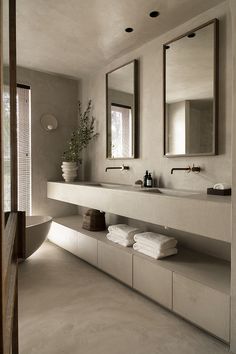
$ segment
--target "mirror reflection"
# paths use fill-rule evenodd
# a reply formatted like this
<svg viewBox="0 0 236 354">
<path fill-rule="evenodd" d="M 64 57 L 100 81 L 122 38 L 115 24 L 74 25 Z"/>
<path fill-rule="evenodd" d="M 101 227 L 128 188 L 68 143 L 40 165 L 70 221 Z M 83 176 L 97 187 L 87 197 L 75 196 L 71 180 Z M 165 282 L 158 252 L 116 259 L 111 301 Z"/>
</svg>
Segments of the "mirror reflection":
<svg viewBox="0 0 236 354">
<path fill-rule="evenodd" d="M 182 37 L 165 45 L 164 47 L 165 55 L 165 156 L 188 155 L 209 155 L 215 153 L 215 52 L 215 39 L 216 23 L 214 19 L 210 24 L 193 31 Z"/>
<path fill-rule="evenodd" d="M 136 98 L 136 74 L 135 76 L 136 68 L 136 61 L 131 62 L 111 72 L 106 75 L 107 83 L 106 92 L 107 90 L 107 157 L 115 159 L 118 158 L 135 158 L 135 130 L 136 108 L 135 102 Z"/>
</svg>

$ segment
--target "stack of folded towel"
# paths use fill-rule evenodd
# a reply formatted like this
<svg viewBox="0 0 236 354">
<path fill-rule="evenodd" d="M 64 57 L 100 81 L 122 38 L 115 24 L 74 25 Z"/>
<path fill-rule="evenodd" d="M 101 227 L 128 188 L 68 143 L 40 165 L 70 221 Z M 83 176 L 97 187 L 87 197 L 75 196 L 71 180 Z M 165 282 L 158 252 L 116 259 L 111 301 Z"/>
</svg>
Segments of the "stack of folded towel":
<svg viewBox="0 0 236 354">
<path fill-rule="evenodd" d="M 134 235 L 140 233 L 138 232 L 142 232 L 139 229 L 129 226 L 125 224 L 118 224 L 116 225 L 112 225 L 108 227 L 109 234 L 108 232 L 107 237 L 107 238 L 112 241 L 121 245 L 125 247 L 132 246 L 134 243 Z"/>
<path fill-rule="evenodd" d="M 145 232 L 141 233 L 135 234 L 134 238 L 135 242 L 133 246 L 134 250 L 135 250 L 156 259 L 158 259 L 162 258 L 176 254 L 178 252 L 176 247 L 177 243 L 177 240 L 172 237 L 168 237 L 163 235 L 151 232 Z"/>
</svg>

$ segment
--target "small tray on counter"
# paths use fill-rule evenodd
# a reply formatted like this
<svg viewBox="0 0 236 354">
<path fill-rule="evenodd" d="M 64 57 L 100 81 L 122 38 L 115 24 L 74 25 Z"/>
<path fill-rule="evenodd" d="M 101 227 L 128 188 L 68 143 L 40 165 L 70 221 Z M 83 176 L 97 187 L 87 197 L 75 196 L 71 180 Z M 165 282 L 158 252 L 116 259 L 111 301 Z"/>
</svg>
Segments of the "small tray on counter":
<svg viewBox="0 0 236 354">
<path fill-rule="evenodd" d="M 212 195 L 216 195 L 227 196 L 231 195 L 231 188 L 225 189 L 221 189 L 207 188 L 207 194 Z"/>
</svg>

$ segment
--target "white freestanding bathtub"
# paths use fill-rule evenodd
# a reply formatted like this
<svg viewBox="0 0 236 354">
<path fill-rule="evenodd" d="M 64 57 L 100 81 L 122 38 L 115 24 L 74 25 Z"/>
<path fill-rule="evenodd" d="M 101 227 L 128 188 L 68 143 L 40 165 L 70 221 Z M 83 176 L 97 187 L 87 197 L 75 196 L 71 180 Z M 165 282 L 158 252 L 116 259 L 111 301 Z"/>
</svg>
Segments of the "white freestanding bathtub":
<svg viewBox="0 0 236 354">
<path fill-rule="evenodd" d="M 48 216 L 26 216 L 26 228 L 25 249 L 25 259 L 32 255 L 42 244 L 46 239 L 51 225 L 52 219 L 52 217 Z"/>
</svg>

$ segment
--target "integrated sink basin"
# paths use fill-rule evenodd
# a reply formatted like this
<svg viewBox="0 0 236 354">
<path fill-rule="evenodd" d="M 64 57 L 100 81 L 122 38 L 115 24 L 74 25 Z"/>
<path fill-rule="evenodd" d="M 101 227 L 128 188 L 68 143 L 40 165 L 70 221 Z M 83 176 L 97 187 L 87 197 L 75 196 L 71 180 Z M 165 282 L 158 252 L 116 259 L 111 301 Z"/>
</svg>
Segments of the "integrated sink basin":
<svg viewBox="0 0 236 354">
<path fill-rule="evenodd" d="M 169 196 L 186 197 L 194 195 L 200 194 L 200 192 L 191 191 L 177 190 L 173 189 L 157 188 L 152 188 L 148 189 L 144 188 L 146 189 L 140 189 L 141 192 L 153 193 L 162 194 Z"/>
<path fill-rule="evenodd" d="M 184 197 L 192 196 L 193 195 L 201 194 L 200 192 L 194 191 L 177 190 L 173 189 L 161 188 L 153 187 L 155 188 L 143 188 L 136 186 L 121 184 L 116 183 L 96 182 L 82 182 L 77 184 L 95 187 L 114 189 L 127 190 L 140 192 L 149 193 L 161 194 L 169 196 Z"/>
<path fill-rule="evenodd" d="M 131 190 L 138 190 L 138 188 L 134 186 L 130 185 L 121 184 L 115 183 L 97 182 L 76 182 L 76 184 L 88 186 L 95 187 L 99 187 L 112 189 Z"/>
</svg>

